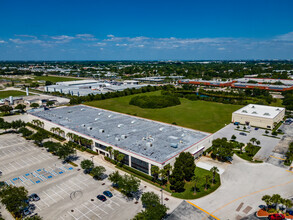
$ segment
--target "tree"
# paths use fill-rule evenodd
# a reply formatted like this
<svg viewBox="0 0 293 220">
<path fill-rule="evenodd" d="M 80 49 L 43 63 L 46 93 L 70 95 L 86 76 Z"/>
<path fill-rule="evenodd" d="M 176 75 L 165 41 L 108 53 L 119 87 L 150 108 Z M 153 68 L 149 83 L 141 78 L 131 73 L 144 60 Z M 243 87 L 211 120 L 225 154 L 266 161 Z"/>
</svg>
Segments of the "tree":
<svg viewBox="0 0 293 220">
<path fill-rule="evenodd" d="M 42 143 L 44 139 L 48 138 L 48 134 L 46 133 L 45 133 L 38 131 L 39 132 L 35 133 L 31 136 L 32 141 L 33 139 L 37 145 L 42 146 Z"/>
<path fill-rule="evenodd" d="M 231 138 L 231 140 L 235 141 L 237 137 L 234 135 L 232 135 Z"/>
<path fill-rule="evenodd" d="M 250 139 L 250 143 L 251 142 L 254 144 L 255 141 L 256 143 L 257 139 L 253 137 L 253 138 Z"/>
<path fill-rule="evenodd" d="M 13 108 L 11 106 L 7 105 L 3 105 L 1 106 L 0 107 L 0 112 L 2 112 L 6 114 L 10 113 L 11 110 L 12 112 Z"/>
<path fill-rule="evenodd" d="M 122 162 L 125 156 L 124 154 L 119 153 L 117 156 L 117 160 L 120 164 Z"/>
<path fill-rule="evenodd" d="M 166 169 L 167 175 L 167 180 L 169 181 L 170 174 L 172 170 L 172 166 L 169 164 L 168 164 L 164 166 L 165 171 Z"/>
<path fill-rule="evenodd" d="M 14 108 L 17 109 L 21 110 L 22 113 L 26 107 L 26 105 L 20 104 L 19 104 Z"/>
<path fill-rule="evenodd" d="M 141 199 L 143 205 L 146 209 L 151 207 L 151 206 L 155 205 L 160 202 L 159 196 L 153 192 L 145 192 L 147 193 L 143 193 Z"/>
<path fill-rule="evenodd" d="M 271 200 L 271 196 L 267 195 L 264 195 L 262 198 L 262 202 L 263 200 L 266 204 L 267 209 L 269 205 L 270 206 L 272 204 Z"/>
<path fill-rule="evenodd" d="M 259 145 L 262 143 L 258 140 L 256 140 L 256 144 Z"/>
<path fill-rule="evenodd" d="M 114 171 L 116 172 L 111 173 L 108 178 L 112 183 L 114 186 L 117 186 L 121 178 L 122 178 L 118 171 Z"/>
<path fill-rule="evenodd" d="M 39 106 L 39 104 L 37 103 L 33 103 L 29 106 L 33 108 L 38 108 Z"/>
<path fill-rule="evenodd" d="M 107 146 L 105 150 L 109 153 L 109 157 L 112 159 L 113 148 L 110 146 L 108 146 L 108 148 Z"/>
<path fill-rule="evenodd" d="M 90 160 L 86 160 L 88 159 L 81 161 L 81 165 L 80 163 L 82 169 L 84 169 L 86 173 L 89 173 L 94 167 L 94 163 Z"/>
<path fill-rule="evenodd" d="M 217 172 L 218 174 L 219 170 L 217 167 L 213 166 L 210 170 L 211 171 L 213 175 L 212 184 L 216 183 L 215 182 L 215 177 Z"/>
<path fill-rule="evenodd" d="M 279 204 L 281 201 L 281 196 L 278 194 L 273 194 L 271 198 L 272 203 L 274 203 L 276 207 L 277 210 L 279 210 Z"/>
<path fill-rule="evenodd" d="M 175 167 L 171 175 L 169 180 L 170 184 L 171 184 L 170 189 L 175 191 L 176 192 L 183 192 L 184 190 L 185 183 L 184 180 L 184 174 L 181 168 L 179 168 Z"/>
<path fill-rule="evenodd" d="M 168 176 L 167 170 L 163 168 L 164 169 L 159 170 L 159 175 L 162 181 L 162 184 L 165 184 L 167 176 Z"/>
<path fill-rule="evenodd" d="M 98 166 L 94 167 L 91 171 L 91 175 L 92 173 L 93 177 L 98 179 L 102 176 L 100 175 L 103 175 L 106 170 L 103 166 Z"/>
<path fill-rule="evenodd" d="M 16 129 L 21 128 L 26 126 L 26 123 L 24 121 L 20 120 L 14 120 L 16 121 L 12 121 L 11 124 L 11 128 Z"/>
<path fill-rule="evenodd" d="M 205 175 L 205 179 L 206 181 L 205 185 L 205 189 L 206 191 L 208 187 L 208 183 L 210 179 L 210 175 Z"/>
<path fill-rule="evenodd" d="M 151 171 L 152 177 L 153 175 L 156 180 L 158 179 L 158 177 L 160 171 L 158 166 L 151 166 Z"/>
<path fill-rule="evenodd" d="M 265 130 L 265 134 L 268 134 L 270 132 L 267 130 Z"/>
<path fill-rule="evenodd" d="M 194 161 L 194 157 L 188 152 L 182 152 L 176 160 L 174 165 L 174 169 L 176 169 L 177 168 L 182 170 L 183 172 L 183 177 L 186 181 L 190 181 L 194 173 L 196 167 Z"/>
<path fill-rule="evenodd" d="M 197 183 L 198 183 L 200 178 L 198 176 L 194 176 L 193 175 L 192 180 L 194 183 L 194 194 L 196 194 L 197 187 Z"/>
<path fill-rule="evenodd" d="M 46 103 L 47 104 L 45 105 L 49 107 L 54 105 L 56 103 L 53 101 L 49 101 Z"/>
<path fill-rule="evenodd" d="M 60 146 L 57 150 L 56 155 L 60 157 L 58 158 L 65 160 L 71 155 L 72 155 L 76 153 L 76 151 L 70 144 L 66 143 L 66 144 Z"/>
<path fill-rule="evenodd" d="M 287 209 L 292 207 L 293 205 L 292 201 L 289 199 L 284 199 L 283 201 L 283 205 L 287 206 L 286 207 L 285 212 L 287 212 Z"/>
<path fill-rule="evenodd" d="M 8 186 L 3 187 L 5 188 L 1 188 L 0 195 L 0 200 L 3 205 L 5 205 L 6 209 L 10 212 L 15 214 L 16 217 L 20 217 L 21 215 L 21 209 L 26 206 L 25 200 L 29 199 L 28 198 L 28 192 L 24 187 Z"/>
<path fill-rule="evenodd" d="M 35 215 L 28 217 L 24 218 L 24 220 L 42 220 L 42 217 L 38 216 L 39 215 Z"/>
<path fill-rule="evenodd" d="M 121 190 L 121 192 L 127 196 L 132 196 L 132 194 L 138 191 L 140 183 L 140 180 L 131 175 L 131 176 L 125 174 L 119 181 L 118 183 L 119 187 Z"/>
<path fill-rule="evenodd" d="M 119 151 L 118 150 L 114 150 L 113 155 L 114 153 L 114 159 L 117 160 L 117 156 L 119 155 Z"/>
</svg>

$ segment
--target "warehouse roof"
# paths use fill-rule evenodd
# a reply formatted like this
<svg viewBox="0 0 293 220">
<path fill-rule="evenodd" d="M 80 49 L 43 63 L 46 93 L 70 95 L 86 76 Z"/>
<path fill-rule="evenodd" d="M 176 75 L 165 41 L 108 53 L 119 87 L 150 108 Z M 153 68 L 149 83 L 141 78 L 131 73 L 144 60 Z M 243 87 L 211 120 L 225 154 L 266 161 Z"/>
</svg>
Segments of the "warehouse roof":
<svg viewBox="0 0 293 220">
<path fill-rule="evenodd" d="M 181 127 L 132 116 L 92 107 L 81 105 L 57 108 L 41 112 L 31 113 L 31 114 L 54 123 L 99 140 L 106 143 L 150 159 L 157 162 L 162 163 L 178 154 L 198 142 L 209 136 L 210 134 Z"/>
<path fill-rule="evenodd" d="M 284 110 L 285 109 L 280 107 L 276 107 L 261 105 L 254 104 L 250 104 L 234 112 L 235 113 L 245 115 L 260 117 L 267 118 L 275 118 L 278 114 Z"/>
</svg>

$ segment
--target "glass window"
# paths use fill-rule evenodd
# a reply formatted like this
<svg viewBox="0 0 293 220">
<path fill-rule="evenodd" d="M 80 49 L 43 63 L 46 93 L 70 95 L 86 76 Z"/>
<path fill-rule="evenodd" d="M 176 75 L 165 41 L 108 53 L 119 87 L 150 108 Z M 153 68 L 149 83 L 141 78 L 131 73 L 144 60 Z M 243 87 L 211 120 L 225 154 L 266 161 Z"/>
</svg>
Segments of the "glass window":
<svg viewBox="0 0 293 220">
<path fill-rule="evenodd" d="M 148 163 L 133 157 L 131 157 L 131 167 L 143 172 L 147 174 L 149 174 L 149 165 Z"/>
</svg>

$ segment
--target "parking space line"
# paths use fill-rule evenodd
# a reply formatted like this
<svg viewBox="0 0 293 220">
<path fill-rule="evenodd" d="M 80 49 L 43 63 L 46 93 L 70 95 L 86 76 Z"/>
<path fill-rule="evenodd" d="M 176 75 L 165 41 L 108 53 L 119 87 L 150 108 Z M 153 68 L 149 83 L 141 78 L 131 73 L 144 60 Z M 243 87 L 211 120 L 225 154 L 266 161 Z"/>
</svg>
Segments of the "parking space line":
<svg viewBox="0 0 293 220">
<path fill-rule="evenodd" d="M 68 186 L 66 187 L 64 188 L 66 188 L 73 191 L 77 191 L 76 190 L 69 186 Z M 60 186 L 64 184 L 65 183 L 61 184 L 60 185 Z M 64 185 L 66 186 L 66 184 Z"/>
<path fill-rule="evenodd" d="M 35 203 L 34 204 L 39 210 L 43 210 Z"/>
<path fill-rule="evenodd" d="M 71 214 L 72 213 L 68 211 L 68 215 L 69 214 L 76 220 L 78 220 L 78 218 L 77 218 Z"/>
<path fill-rule="evenodd" d="M 88 219 L 91 219 L 89 218 L 82 212 L 77 208 L 74 210 L 77 210 L 79 212 Z M 78 218 L 79 219 L 81 216 Z"/>
<path fill-rule="evenodd" d="M 101 219 L 101 217 L 97 214 L 93 212 L 94 211 L 88 208 L 88 207 L 83 204 L 84 207 L 90 211 L 85 214 L 89 214 L 87 213 L 91 212 L 95 215 Z"/>
<path fill-rule="evenodd" d="M 119 204 L 113 201 L 113 199 L 109 199 L 109 201 L 110 201 L 118 206 L 121 206 Z M 113 196 L 113 198 L 114 198 L 114 197 Z"/>
<path fill-rule="evenodd" d="M 114 210 L 111 206 L 108 205 L 111 205 L 105 202 L 101 205 L 105 205 L 111 209 Z"/>
<path fill-rule="evenodd" d="M 69 181 L 71 182 L 81 190 L 83 190 L 83 188 L 82 188 L 76 184 L 70 179 Z"/>
<path fill-rule="evenodd" d="M 25 183 L 27 181 L 23 181 L 21 177 L 21 175 L 19 178 L 25 186 L 29 186 Z"/>
<path fill-rule="evenodd" d="M 270 157 L 281 160 L 285 160 L 286 159 L 282 158 L 270 155 Z"/>
<path fill-rule="evenodd" d="M 67 192 L 62 188 L 57 185 L 55 186 L 58 187 L 60 189 L 62 189 L 60 190 L 64 192 L 68 195 L 69 195 L 71 194 Z"/>
<path fill-rule="evenodd" d="M 55 195 L 59 196 L 60 198 L 64 199 L 64 197 L 62 197 L 62 196 L 51 189 L 50 189 L 54 194 Z"/>
<path fill-rule="evenodd" d="M 88 185 L 87 186 L 84 182 L 80 181 L 77 177 L 76 180 L 77 181 L 87 187 Z"/>
<path fill-rule="evenodd" d="M 89 202 L 91 203 L 96 207 L 98 208 L 105 213 L 108 214 L 107 212 L 102 209 L 97 205 L 91 201 Z"/>
<path fill-rule="evenodd" d="M 55 204 L 56 202 L 56 200 L 54 199 L 48 194 L 44 191 L 43 192 L 44 194 L 52 200 L 54 201 Z"/>
<path fill-rule="evenodd" d="M 46 205 L 48 206 L 46 207 L 49 207 L 48 203 L 44 201 L 46 200 L 44 199 L 40 200 Z"/>
</svg>

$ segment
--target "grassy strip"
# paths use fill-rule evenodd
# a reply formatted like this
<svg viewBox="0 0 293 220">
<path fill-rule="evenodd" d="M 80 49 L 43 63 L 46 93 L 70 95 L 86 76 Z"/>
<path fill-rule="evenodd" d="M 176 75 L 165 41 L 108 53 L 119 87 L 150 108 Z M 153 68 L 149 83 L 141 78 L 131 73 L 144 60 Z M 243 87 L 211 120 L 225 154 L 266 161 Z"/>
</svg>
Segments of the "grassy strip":
<svg viewBox="0 0 293 220">
<path fill-rule="evenodd" d="M 38 131 L 43 133 L 47 133 L 48 135 L 49 136 L 62 142 L 63 141 L 67 140 L 66 139 L 58 135 L 44 129 L 37 126 L 33 124 L 28 122 L 26 125 L 29 127 L 30 127 Z"/>
<path fill-rule="evenodd" d="M 253 157 L 250 156 L 245 153 L 241 153 L 237 151 L 234 151 L 236 155 L 245 160 L 249 161 L 250 162 L 257 163 L 261 163 L 264 161 L 254 160 L 253 161 Z"/>
<path fill-rule="evenodd" d="M 275 136 L 263 134 L 261 135 L 265 136 L 270 137 L 278 139 L 280 139 L 280 138 Z"/>
<path fill-rule="evenodd" d="M 14 90 L 4 90 L 6 91 L 1 91 L 0 95 L 0 99 L 7 98 L 11 96 L 15 97 L 18 96 L 22 96 L 26 95 L 26 93 L 22 91 Z"/>
<path fill-rule="evenodd" d="M 77 167 L 79 166 L 75 163 L 71 161 L 68 162 L 68 163 L 75 167 Z"/>
<path fill-rule="evenodd" d="M 251 133 L 249 131 L 237 129 L 233 129 L 235 130 L 244 132 L 249 133 Z"/>
</svg>

